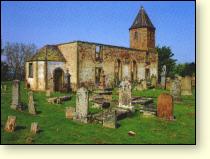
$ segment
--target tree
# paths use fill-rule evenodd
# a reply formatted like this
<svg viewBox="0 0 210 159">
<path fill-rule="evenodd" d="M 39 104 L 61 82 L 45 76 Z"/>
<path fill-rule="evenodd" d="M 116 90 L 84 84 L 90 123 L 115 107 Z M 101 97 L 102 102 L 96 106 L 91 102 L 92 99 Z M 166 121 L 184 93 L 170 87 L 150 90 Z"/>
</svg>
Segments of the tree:
<svg viewBox="0 0 210 159">
<path fill-rule="evenodd" d="M 178 64 L 175 69 L 175 73 L 181 75 L 179 76 L 184 76 L 182 77 L 187 76 L 191 76 L 195 75 L 195 63 L 194 62 L 190 63 Z"/>
<path fill-rule="evenodd" d="M 7 63 L 3 61 L 1 61 L 1 81 L 10 80 L 11 76 L 10 78 L 10 72 L 9 67 Z"/>
<path fill-rule="evenodd" d="M 25 67 L 24 67 L 26 60 L 32 56 L 36 51 L 36 46 L 33 44 L 14 43 L 13 43 L 6 43 L 6 45 L 4 49 L 4 52 L 7 57 L 7 61 L 8 65 L 11 70 L 13 75 L 13 79 L 18 79 L 22 80 L 24 77 Z"/>
<path fill-rule="evenodd" d="M 159 48 L 161 47 L 156 47 L 158 54 L 158 72 L 159 78 L 157 79 L 160 79 L 160 77 L 163 65 L 166 65 L 166 76 L 169 77 L 174 77 L 174 69 L 176 65 L 176 59 L 171 58 L 174 56 L 174 55 L 171 50 L 170 47 L 162 46 L 164 47 Z"/>
</svg>

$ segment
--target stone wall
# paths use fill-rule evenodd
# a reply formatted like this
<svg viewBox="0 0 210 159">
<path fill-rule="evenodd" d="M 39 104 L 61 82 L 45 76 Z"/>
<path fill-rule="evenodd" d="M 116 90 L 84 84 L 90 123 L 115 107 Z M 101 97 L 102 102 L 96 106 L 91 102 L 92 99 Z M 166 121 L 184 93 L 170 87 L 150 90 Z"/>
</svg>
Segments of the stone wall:
<svg viewBox="0 0 210 159">
<path fill-rule="evenodd" d="M 104 71 L 105 76 L 106 80 L 106 85 L 112 85 L 114 82 L 116 78 L 116 62 L 119 60 L 121 64 L 121 79 L 123 79 L 127 76 L 130 81 L 131 79 L 131 73 L 133 69 L 133 62 L 136 62 L 136 78 L 139 79 L 145 79 L 146 57 L 146 51 L 143 51 L 121 47 L 117 47 L 108 45 L 102 45 L 93 43 L 79 42 L 78 41 L 79 71 L 79 81 L 82 83 L 91 83 L 95 84 L 95 74 L 96 76 L 95 69 L 98 67 L 103 69 Z M 150 70 L 150 76 L 154 75 L 157 76 L 157 69 L 158 65 L 157 60 L 157 53 L 155 53 L 153 49 L 152 51 L 154 52 L 149 52 L 147 62 L 149 62 L 149 65 L 147 66 Z M 100 46 L 100 59 L 96 61 L 96 46 Z"/>
<path fill-rule="evenodd" d="M 117 80 L 122 81 L 126 76 L 130 80 L 138 80 L 145 79 L 145 68 L 149 69 L 150 73 L 150 77 L 153 75 L 157 76 L 158 64 L 158 55 L 153 48 L 148 50 L 149 51 L 145 51 L 134 49 L 94 43 L 84 42 L 76 42 L 69 43 L 57 45 L 67 62 L 58 62 L 48 61 L 47 67 L 48 71 L 48 78 L 47 85 L 52 76 L 55 69 L 59 67 L 66 73 L 67 68 L 71 76 L 71 86 L 75 91 L 81 83 L 85 84 L 95 86 L 96 80 L 96 68 L 100 68 L 103 69 L 105 76 L 105 82 L 107 87 L 111 87 Z M 33 78 L 28 78 L 28 68 L 29 62 L 26 63 L 26 79 L 29 84 L 33 90 L 46 90 L 45 81 L 45 61 L 33 61 Z M 100 58 L 96 58 L 96 47 L 100 46 Z M 118 67 L 118 62 L 120 63 Z"/>
<path fill-rule="evenodd" d="M 68 69 L 70 74 L 71 74 L 71 79 L 72 89 L 75 90 L 77 89 L 78 77 L 78 60 L 77 62 L 78 57 L 76 56 L 78 56 L 77 51 L 78 53 L 77 48 L 77 42 L 72 42 L 74 43 L 70 43 L 62 44 L 58 45 L 58 47 L 66 60 L 65 69 Z"/>
</svg>

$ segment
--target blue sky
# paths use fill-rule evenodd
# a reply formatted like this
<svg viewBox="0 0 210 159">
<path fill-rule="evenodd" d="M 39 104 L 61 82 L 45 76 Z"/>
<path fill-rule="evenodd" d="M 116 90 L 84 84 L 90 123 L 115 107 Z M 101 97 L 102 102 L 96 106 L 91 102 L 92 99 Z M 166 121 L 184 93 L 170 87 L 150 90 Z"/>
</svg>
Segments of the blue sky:
<svg viewBox="0 0 210 159">
<path fill-rule="evenodd" d="M 54 44 L 78 40 L 129 47 L 129 28 L 133 22 L 141 6 L 143 6 L 148 14 L 156 29 L 156 45 L 163 46 L 170 46 L 175 56 L 179 63 L 195 61 L 195 19 L 194 2 L 151 2 L 137 1 L 135 2 L 1 2 L 1 30 L 3 43 L 8 41 L 13 42 L 34 43 L 39 48 L 47 44 Z"/>
</svg>

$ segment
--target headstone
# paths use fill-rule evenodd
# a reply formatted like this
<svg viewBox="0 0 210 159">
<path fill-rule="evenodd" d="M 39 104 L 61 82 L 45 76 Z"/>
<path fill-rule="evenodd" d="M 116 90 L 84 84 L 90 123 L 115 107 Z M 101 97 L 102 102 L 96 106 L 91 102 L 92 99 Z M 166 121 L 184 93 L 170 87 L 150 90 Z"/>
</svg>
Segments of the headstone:
<svg viewBox="0 0 210 159">
<path fill-rule="evenodd" d="M 157 85 L 157 80 L 156 76 L 152 76 L 151 79 L 151 83 L 152 87 L 155 87 L 156 89 Z"/>
<path fill-rule="evenodd" d="M 46 97 L 50 97 L 51 95 L 51 91 L 52 90 L 48 89 L 46 91 Z"/>
<path fill-rule="evenodd" d="M 170 77 L 167 77 L 166 80 L 166 90 L 170 90 L 171 88 L 171 86 L 172 82 Z"/>
<path fill-rule="evenodd" d="M 192 87 L 195 87 L 195 76 L 192 76 Z"/>
<path fill-rule="evenodd" d="M 182 77 L 181 84 L 181 95 L 192 95 L 192 88 L 191 81 L 191 77 L 187 76 L 183 78 Z"/>
<path fill-rule="evenodd" d="M 12 101 L 11 108 L 17 110 L 21 110 L 22 109 L 20 101 L 20 84 L 19 80 L 15 80 L 13 81 L 12 92 Z"/>
<path fill-rule="evenodd" d="M 177 76 L 176 78 L 175 76 L 175 78 L 171 83 L 170 93 L 173 97 L 174 101 L 180 101 L 181 99 L 181 86 L 180 81 Z"/>
<path fill-rule="evenodd" d="M 77 90 L 76 99 L 76 112 L 74 118 L 74 120 L 77 120 L 81 122 L 86 123 L 88 122 L 87 118 L 88 112 L 89 103 L 88 105 L 89 98 L 88 91 L 86 88 L 82 87 Z"/>
<path fill-rule="evenodd" d="M 173 112 L 173 97 L 171 95 L 164 93 L 163 93 L 159 95 L 157 105 L 157 116 L 161 118 L 163 118 L 167 120 L 172 120 L 174 119 Z"/>
<path fill-rule="evenodd" d="M 132 110 L 133 108 L 133 106 L 131 106 L 132 99 L 131 98 L 131 85 L 129 81 L 127 80 L 123 81 L 122 81 L 120 85 L 119 92 L 119 107 L 122 108 L 128 109 Z"/>
<path fill-rule="evenodd" d="M 37 134 L 39 130 L 38 123 L 37 122 L 33 122 L 32 124 L 31 122 L 31 131 L 30 129 L 31 133 L 36 134 Z"/>
<path fill-rule="evenodd" d="M 103 127 L 110 128 L 116 128 L 117 126 L 117 124 L 116 111 L 110 111 L 105 113 L 104 112 L 103 119 Z"/>
<path fill-rule="evenodd" d="M 142 82 L 142 86 L 143 90 L 146 90 L 147 88 L 147 84 L 146 80 L 142 80 L 141 84 Z"/>
<path fill-rule="evenodd" d="M 28 95 L 29 97 L 28 109 L 30 114 L 36 115 L 36 112 L 34 102 L 33 95 L 33 91 L 29 91 Z"/>
<path fill-rule="evenodd" d="M 161 77 L 161 86 L 164 90 L 166 86 L 166 66 L 165 64 L 162 68 Z"/>
<path fill-rule="evenodd" d="M 66 107 L 66 111 L 65 114 L 67 119 L 73 119 L 75 111 L 75 108 L 73 107 Z"/>
<path fill-rule="evenodd" d="M 8 117 L 5 127 L 5 131 L 9 132 L 13 132 L 15 130 L 16 122 L 16 116 L 8 116 Z"/>
</svg>

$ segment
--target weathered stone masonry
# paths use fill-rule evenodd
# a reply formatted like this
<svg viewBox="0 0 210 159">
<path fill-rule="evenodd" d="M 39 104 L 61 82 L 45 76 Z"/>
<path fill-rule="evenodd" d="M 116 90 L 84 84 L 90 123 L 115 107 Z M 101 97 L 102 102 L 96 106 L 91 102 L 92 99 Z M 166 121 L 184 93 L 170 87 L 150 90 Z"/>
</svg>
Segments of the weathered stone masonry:
<svg viewBox="0 0 210 159">
<path fill-rule="evenodd" d="M 76 41 L 54 45 L 47 45 L 40 49 L 31 59 L 26 62 L 26 80 L 32 90 L 37 90 L 44 91 L 48 89 L 51 89 L 55 91 L 61 91 L 65 81 L 65 74 L 68 70 L 71 76 L 71 86 L 73 90 L 77 90 L 81 85 L 97 87 L 99 83 L 101 72 L 104 72 L 106 87 L 111 87 L 117 84 L 125 78 L 127 78 L 132 81 L 135 81 L 143 79 L 151 79 L 152 75 L 158 77 L 158 55 L 155 49 L 155 29 L 144 9 L 142 7 L 129 30 L 130 34 L 130 48 L 81 41 Z"/>
</svg>

